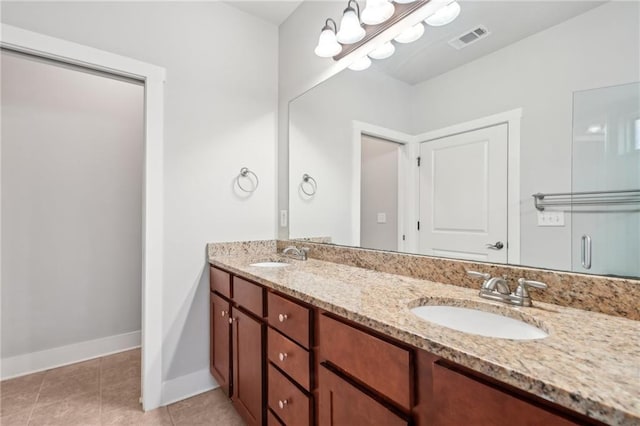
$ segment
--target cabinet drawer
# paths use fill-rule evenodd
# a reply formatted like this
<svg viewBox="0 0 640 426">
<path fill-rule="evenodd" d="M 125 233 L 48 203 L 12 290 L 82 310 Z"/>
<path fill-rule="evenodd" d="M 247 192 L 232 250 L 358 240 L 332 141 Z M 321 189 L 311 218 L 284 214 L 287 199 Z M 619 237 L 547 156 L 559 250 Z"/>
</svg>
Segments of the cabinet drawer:
<svg viewBox="0 0 640 426">
<path fill-rule="evenodd" d="M 498 426 L 535 425 L 546 425 L 561 426 L 582 424 L 563 417 L 535 404 L 522 399 L 505 391 L 485 383 L 448 367 L 433 363 L 433 419 L 429 424 L 441 426 L 454 426 L 466 424 L 482 424 Z"/>
<path fill-rule="evenodd" d="M 378 402 L 321 365 L 319 372 L 319 426 L 365 425 L 380 426 L 408 426 L 408 421 L 400 417 Z"/>
<path fill-rule="evenodd" d="M 309 373 L 310 367 L 309 352 L 270 327 L 268 328 L 268 345 L 267 349 L 268 355 L 268 359 L 275 365 L 276 365 L 300 385 L 308 391 L 310 391 L 310 384 Z"/>
<path fill-rule="evenodd" d="M 324 315 L 319 316 L 319 339 L 320 359 L 325 359 L 345 371 L 350 375 L 396 403 L 407 411 L 412 407 L 411 390 L 411 353 L 407 350 L 385 341 Z"/>
<path fill-rule="evenodd" d="M 301 345 L 308 349 L 310 345 L 310 320 L 310 310 L 307 308 L 273 293 L 268 293 L 268 321 L 270 325 Z"/>
<path fill-rule="evenodd" d="M 224 271 L 217 268 L 210 266 L 210 290 L 217 292 L 222 295 L 228 298 L 231 298 L 231 278 L 230 274 Z"/>
<path fill-rule="evenodd" d="M 267 426 L 283 426 L 283 425 L 277 418 L 270 409 L 268 410 L 267 411 Z"/>
<path fill-rule="evenodd" d="M 243 308 L 260 317 L 264 317 L 263 288 L 260 286 L 238 277 L 233 276 L 233 300 L 239 304 Z"/>
<path fill-rule="evenodd" d="M 307 396 L 273 366 L 269 364 L 268 381 L 268 398 L 269 406 L 280 418 L 286 425 L 295 426 L 302 426 L 310 424 L 311 403 L 310 397 Z"/>
</svg>

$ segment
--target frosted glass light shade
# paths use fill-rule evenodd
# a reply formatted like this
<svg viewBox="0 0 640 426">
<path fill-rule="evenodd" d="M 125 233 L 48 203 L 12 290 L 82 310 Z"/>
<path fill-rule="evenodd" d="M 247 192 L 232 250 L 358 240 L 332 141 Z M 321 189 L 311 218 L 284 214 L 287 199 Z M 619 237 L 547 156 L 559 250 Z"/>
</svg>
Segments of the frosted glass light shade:
<svg viewBox="0 0 640 426">
<path fill-rule="evenodd" d="M 361 15 L 363 23 L 370 25 L 376 25 L 384 22 L 392 16 L 395 10 L 394 5 L 388 0 L 367 0 L 366 6 Z"/>
<path fill-rule="evenodd" d="M 358 16 L 353 8 L 347 8 L 344 12 L 340 25 L 340 28 L 337 34 L 337 42 L 344 44 L 353 44 L 363 39 L 366 33 L 360 24 Z"/>
<path fill-rule="evenodd" d="M 446 6 L 442 7 L 437 12 L 425 19 L 425 21 L 428 25 L 437 27 L 446 25 L 450 23 L 457 18 L 460 13 L 461 9 L 459 4 L 455 1 Z"/>
<path fill-rule="evenodd" d="M 419 39 L 424 33 L 424 26 L 421 22 L 407 29 L 397 36 L 394 40 L 398 42 L 403 44 L 410 43 Z"/>
<path fill-rule="evenodd" d="M 395 46 L 391 42 L 387 42 L 370 52 L 368 55 L 370 58 L 379 60 L 381 59 L 385 59 L 393 55 L 395 51 Z"/>
<path fill-rule="evenodd" d="M 355 71 L 359 71 L 364 70 L 370 67 L 371 63 L 371 61 L 368 56 L 364 56 L 364 57 L 358 59 L 351 64 L 348 68 Z"/>
<path fill-rule="evenodd" d="M 336 35 L 332 29 L 327 28 L 322 31 L 319 38 L 318 44 L 314 51 L 317 56 L 325 58 L 332 57 L 336 55 L 341 52 L 342 46 L 337 42 Z"/>
</svg>

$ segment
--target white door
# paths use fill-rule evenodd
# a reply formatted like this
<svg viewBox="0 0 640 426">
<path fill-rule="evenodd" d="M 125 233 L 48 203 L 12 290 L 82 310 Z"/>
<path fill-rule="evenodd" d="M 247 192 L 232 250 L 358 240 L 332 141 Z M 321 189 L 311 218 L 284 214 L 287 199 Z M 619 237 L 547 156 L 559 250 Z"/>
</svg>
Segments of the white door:
<svg viewBox="0 0 640 426">
<path fill-rule="evenodd" d="M 420 143 L 420 210 L 419 251 L 423 254 L 502 263 L 507 261 L 507 192 L 508 134 L 507 123 Z"/>
</svg>

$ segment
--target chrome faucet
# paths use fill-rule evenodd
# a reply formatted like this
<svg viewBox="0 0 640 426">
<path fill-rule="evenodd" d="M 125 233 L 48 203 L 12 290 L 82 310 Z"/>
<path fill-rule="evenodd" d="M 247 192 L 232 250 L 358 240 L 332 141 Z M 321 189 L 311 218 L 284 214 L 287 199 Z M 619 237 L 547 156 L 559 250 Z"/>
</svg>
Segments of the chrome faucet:
<svg viewBox="0 0 640 426">
<path fill-rule="evenodd" d="M 309 248 L 304 247 L 298 248 L 294 246 L 288 246 L 282 251 L 283 255 L 288 255 L 290 254 L 294 256 L 299 260 L 307 260 L 308 256 Z"/>
<path fill-rule="evenodd" d="M 529 307 L 532 306 L 532 300 L 528 291 L 528 287 L 543 289 L 547 288 L 546 284 L 538 281 L 528 280 L 521 278 L 518 281 L 518 285 L 515 291 L 511 293 L 506 277 L 491 277 L 490 274 L 473 271 L 466 271 L 469 275 L 476 278 L 480 278 L 484 280 L 479 293 L 479 296 L 490 300 L 499 301 L 512 305 Z"/>
</svg>

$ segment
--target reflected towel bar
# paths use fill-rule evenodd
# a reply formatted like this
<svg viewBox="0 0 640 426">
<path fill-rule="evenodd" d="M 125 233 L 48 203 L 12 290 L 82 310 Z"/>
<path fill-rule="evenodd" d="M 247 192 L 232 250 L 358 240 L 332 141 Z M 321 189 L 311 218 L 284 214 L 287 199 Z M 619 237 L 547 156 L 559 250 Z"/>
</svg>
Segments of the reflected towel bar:
<svg viewBox="0 0 640 426">
<path fill-rule="evenodd" d="M 593 205 L 635 204 L 640 203 L 640 189 L 632 190 L 591 191 L 586 192 L 550 193 L 537 193 L 532 195 L 534 199 L 534 205 L 539 211 L 543 211 L 545 207 L 556 206 Z"/>
</svg>

